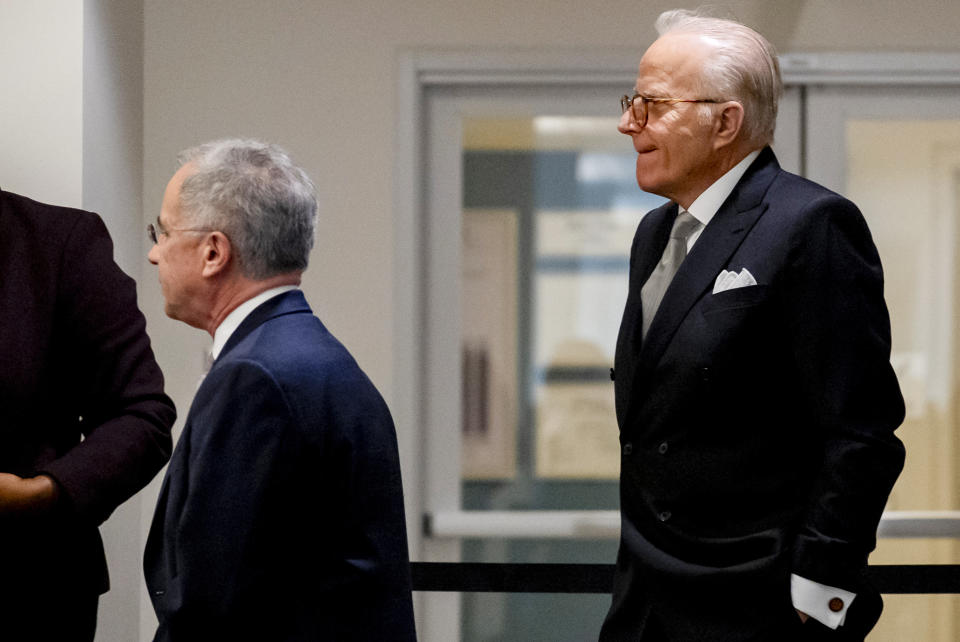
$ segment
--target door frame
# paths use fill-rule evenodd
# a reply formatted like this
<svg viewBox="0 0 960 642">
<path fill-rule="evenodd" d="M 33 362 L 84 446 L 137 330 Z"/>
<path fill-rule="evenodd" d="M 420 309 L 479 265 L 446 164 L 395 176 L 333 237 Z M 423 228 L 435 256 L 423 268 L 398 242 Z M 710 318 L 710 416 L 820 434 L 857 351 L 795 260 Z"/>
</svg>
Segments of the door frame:
<svg viewBox="0 0 960 642">
<path fill-rule="evenodd" d="M 398 57 L 394 124 L 393 223 L 394 227 L 393 290 L 392 410 L 398 429 L 406 491 L 407 522 L 411 555 L 414 560 L 438 561 L 430 558 L 456 559 L 454 551 L 428 552 L 423 525 L 431 467 L 448 468 L 449 462 L 424 461 L 425 444 L 430 440 L 426 399 L 443 391 L 431 390 L 427 381 L 426 292 L 428 272 L 424 224 L 430 186 L 426 168 L 427 128 L 427 91 L 436 86 L 534 87 L 547 85 L 582 86 L 623 83 L 626 88 L 634 81 L 640 50 L 498 50 L 474 49 L 440 50 L 403 50 Z M 792 53 L 779 56 L 784 84 L 803 87 L 813 85 L 905 85 L 960 86 L 960 53 Z M 418 595 L 418 625 L 425 641 L 445 639 L 459 624 L 456 594 L 430 594 L 429 602 Z M 798 169 L 804 171 L 803 141 L 805 137 L 804 108 L 798 114 L 801 147 Z"/>
</svg>

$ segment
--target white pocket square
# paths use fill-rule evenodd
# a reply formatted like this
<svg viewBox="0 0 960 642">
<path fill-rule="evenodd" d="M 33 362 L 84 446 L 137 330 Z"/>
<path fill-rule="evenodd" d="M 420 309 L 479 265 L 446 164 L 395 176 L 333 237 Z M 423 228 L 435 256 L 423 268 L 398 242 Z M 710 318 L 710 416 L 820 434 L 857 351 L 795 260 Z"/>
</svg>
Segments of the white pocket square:
<svg viewBox="0 0 960 642">
<path fill-rule="evenodd" d="M 757 285 L 757 282 L 751 273 L 744 267 L 739 274 L 731 271 L 722 270 L 716 279 L 712 294 L 715 294 L 733 289 Z"/>
</svg>

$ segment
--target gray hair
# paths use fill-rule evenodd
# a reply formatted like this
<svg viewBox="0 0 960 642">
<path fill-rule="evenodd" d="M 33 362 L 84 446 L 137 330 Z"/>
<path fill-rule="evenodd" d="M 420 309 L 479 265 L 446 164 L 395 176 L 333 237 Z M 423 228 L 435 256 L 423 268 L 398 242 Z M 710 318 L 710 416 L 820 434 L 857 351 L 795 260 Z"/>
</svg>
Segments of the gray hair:
<svg viewBox="0 0 960 642">
<path fill-rule="evenodd" d="M 744 135 L 747 140 L 758 145 L 773 143 L 779 101 L 784 90 L 777 55 L 774 47 L 759 33 L 735 20 L 707 15 L 704 10 L 692 11 L 679 9 L 662 13 L 655 24 L 658 34 L 687 33 L 708 37 L 717 44 L 704 66 L 700 90 L 719 93 L 711 98 L 740 101 L 744 108 Z"/>
<path fill-rule="evenodd" d="M 222 231 L 229 239 L 236 256 L 241 274 L 249 278 L 259 280 L 290 272 L 305 270 L 313 244 L 317 205 L 314 185 L 302 169 L 294 165 L 285 151 L 277 146 L 253 140 L 227 139 L 206 143 L 183 151 L 177 156 L 181 166 L 192 163 L 195 170 L 183 182 L 180 194 L 181 208 L 190 225 Z"/>
</svg>

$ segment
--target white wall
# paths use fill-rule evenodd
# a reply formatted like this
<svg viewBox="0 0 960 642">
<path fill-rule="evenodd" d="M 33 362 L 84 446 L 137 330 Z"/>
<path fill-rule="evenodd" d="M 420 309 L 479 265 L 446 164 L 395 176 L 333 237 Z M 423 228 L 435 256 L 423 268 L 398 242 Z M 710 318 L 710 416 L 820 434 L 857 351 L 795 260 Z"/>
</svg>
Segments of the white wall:
<svg viewBox="0 0 960 642">
<path fill-rule="evenodd" d="M 82 192 L 82 31 L 83 5 L 72 0 L 3 0 L 0 4 L 0 143 L 4 152 L 0 155 L 0 187 L 41 201 L 76 207 L 81 206 Z"/>
</svg>

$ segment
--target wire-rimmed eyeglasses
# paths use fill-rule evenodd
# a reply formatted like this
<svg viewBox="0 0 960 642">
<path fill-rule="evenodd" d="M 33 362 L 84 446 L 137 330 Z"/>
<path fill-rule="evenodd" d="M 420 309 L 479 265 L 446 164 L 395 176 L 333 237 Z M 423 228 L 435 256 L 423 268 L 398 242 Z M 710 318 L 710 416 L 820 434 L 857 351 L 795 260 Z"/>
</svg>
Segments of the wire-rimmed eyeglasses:
<svg viewBox="0 0 960 642">
<path fill-rule="evenodd" d="M 169 236 L 169 232 L 176 232 L 180 231 L 185 232 L 209 232 L 214 230 L 207 228 L 165 228 L 160 221 L 159 217 L 157 217 L 156 222 L 148 224 L 146 230 L 147 228 L 148 237 L 153 244 L 157 244 L 160 236 Z"/>
<path fill-rule="evenodd" d="M 636 92 L 633 96 L 623 95 L 620 100 L 622 113 L 630 111 L 631 117 L 638 127 L 642 129 L 647 124 L 648 114 L 648 104 L 653 103 L 675 104 L 680 103 L 710 103 L 717 104 L 725 101 L 713 99 L 691 99 L 669 98 L 654 98 L 646 97 Z"/>
</svg>

